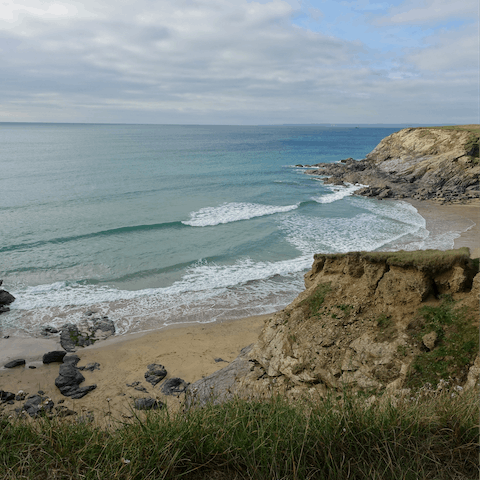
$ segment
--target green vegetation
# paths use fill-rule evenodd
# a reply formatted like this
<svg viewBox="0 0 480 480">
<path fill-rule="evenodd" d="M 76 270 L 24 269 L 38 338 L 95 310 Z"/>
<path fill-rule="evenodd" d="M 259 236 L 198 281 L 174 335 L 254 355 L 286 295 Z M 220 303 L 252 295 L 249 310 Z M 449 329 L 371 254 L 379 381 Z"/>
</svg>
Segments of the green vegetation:
<svg viewBox="0 0 480 480">
<path fill-rule="evenodd" d="M 325 300 L 326 296 L 331 290 L 331 283 L 326 283 L 324 284 L 319 284 L 316 288 L 313 294 L 302 302 L 302 305 L 305 305 L 309 311 L 307 313 L 311 316 L 315 316 L 319 315 L 319 311 Z"/>
<path fill-rule="evenodd" d="M 441 129 L 441 130 L 464 131 L 468 131 L 478 135 L 480 135 L 480 125 L 476 124 L 472 124 L 468 125 L 454 125 L 448 126 L 426 127 L 418 127 L 414 129 L 423 130 L 436 130 Z"/>
<path fill-rule="evenodd" d="M 337 308 L 343 311 L 346 316 L 350 315 L 351 311 L 352 311 L 353 307 L 352 305 L 344 304 L 339 304 L 341 305 L 336 305 L 336 309 Z"/>
<path fill-rule="evenodd" d="M 384 329 L 389 327 L 392 325 L 392 321 L 391 316 L 386 316 L 385 314 L 381 314 L 379 318 L 377 320 L 377 324 L 379 327 Z"/>
<path fill-rule="evenodd" d="M 393 339 L 397 334 L 397 330 L 394 322 L 391 316 L 389 316 L 382 314 L 376 319 L 377 326 L 382 330 L 377 333 L 376 337 L 377 341 L 389 341 Z"/>
<path fill-rule="evenodd" d="M 436 332 L 438 345 L 430 351 L 423 351 L 415 358 L 406 381 L 407 387 L 418 388 L 427 382 L 437 386 L 440 379 L 457 378 L 461 381 L 465 380 L 469 367 L 473 362 L 479 348 L 479 338 L 478 319 L 471 315 L 464 309 L 455 308 L 455 303 L 449 296 L 445 296 L 440 306 L 424 306 L 419 311 L 420 316 L 412 325 L 412 337 L 421 345 L 423 336 L 431 332 Z"/>
<path fill-rule="evenodd" d="M 119 423 L 117 429 L 107 430 L 92 424 L 68 423 L 64 420 L 43 418 L 33 422 L 0 420 L 0 475 L 2 480 L 35 479 L 103 479 L 132 480 L 175 479 L 200 480 L 212 479 L 225 480 L 318 479 L 343 480 L 348 479 L 397 480 L 477 478 L 478 474 L 478 402 L 474 391 L 452 398 L 449 393 L 428 398 L 421 397 L 400 401 L 394 406 L 386 401 L 366 408 L 364 398 L 344 393 L 338 401 L 334 396 L 324 400 L 307 400 L 291 405 L 279 396 L 265 401 L 235 399 L 219 406 L 209 405 L 204 408 L 173 414 L 166 411 L 153 412 L 143 419 L 135 418 L 131 424 Z"/>
<path fill-rule="evenodd" d="M 438 250 L 399 251 L 393 252 L 351 252 L 343 254 L 316 254 L 315 259 L 325 258 L 326 259 L 338 259 L 347 257 L 347 256 L 360 258 L 364 258 L 365 260 L 379 263 L 384 262 L 390 266 L 415 267 L 418 269 L 426 269 L 434 271 L 439 268 L 446 270 L 450 268 L 457 262 L 463 262 L 470 265 L 472 269 L 475 269 L 474 263 L 470 258 L 470 251 L 466 246 L 462 248 L 444 251 Z"/>
<path fill-rule="evenodd" d="M 474 134 L 470 134 L 468 141 L 464 146 L 465 148 L 466 153 L 474 157 L 478 158 L 479 154 L 479 136 Z"/>
</svg>

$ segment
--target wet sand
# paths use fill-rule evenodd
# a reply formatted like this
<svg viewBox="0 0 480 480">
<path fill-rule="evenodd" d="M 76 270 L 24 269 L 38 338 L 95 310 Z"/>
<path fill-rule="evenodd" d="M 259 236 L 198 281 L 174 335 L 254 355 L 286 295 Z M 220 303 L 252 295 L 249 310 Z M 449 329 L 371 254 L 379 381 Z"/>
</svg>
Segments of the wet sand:
<svg viewBox="0 0 480 480">
<path fill-rule="evenodd" d="M 456 231 L 460 234 L 454 241 L 454 248 L 469 247 L 472 258 L 480 258 L 480 200 L 466 204 L 451 204 L 443 205 L 428 201 L 420 201 L 408 200 L 418 211 L 425 219 L 427 224 L 426 228 L 430 231 L 434 230 L 446 232 L 447 231 Z"/>
</svg>

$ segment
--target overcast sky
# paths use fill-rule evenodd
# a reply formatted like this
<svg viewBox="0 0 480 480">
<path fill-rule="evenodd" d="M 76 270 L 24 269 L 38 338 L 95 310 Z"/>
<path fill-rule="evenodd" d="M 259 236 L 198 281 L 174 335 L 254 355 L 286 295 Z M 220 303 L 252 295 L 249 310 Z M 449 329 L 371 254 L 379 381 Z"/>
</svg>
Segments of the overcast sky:
<svg viewBox="0 0 480 480">
<path fill-rule="evenodd" d="M 80 1 L 0 0 L 0 121 L 215 124 L 348 123 L 479 123 L 479 0 L 393 0 L 388 2 L 363 0 L 350 1 L 322 0 L 88 0 Z"/>
</svg>

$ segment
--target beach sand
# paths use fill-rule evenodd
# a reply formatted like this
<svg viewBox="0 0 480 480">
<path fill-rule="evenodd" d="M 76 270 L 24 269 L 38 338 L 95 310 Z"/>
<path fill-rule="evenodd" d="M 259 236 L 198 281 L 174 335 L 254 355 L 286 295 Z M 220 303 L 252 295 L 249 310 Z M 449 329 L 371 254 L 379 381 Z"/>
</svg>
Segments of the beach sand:
<svg viewBox="0 0 480 480">
<path fill-rule="evenodd" d="M 42 389 L 57 405 L 59 400 L 64 399 L 64 405 L 80 414 L 86 411 L 92 412 L 99 423 L 110 421 L 109 410 L 114 418 L 122 419 L 122 415 L 130 416 L 134 398 L 155 397 L 165 402 L 165 397 L 160 393 L 161 383 L 154 388 L 143 378 L 148 364 L 157 363 L 164 365 L 168 372 L 167 378 L 178 377 L 188 382 L 193 382 L 227 365 L 223 362 L 214 362 L 217 357 L 229 362 L 234 359 L 242 348 L 256 341 L 264 322 L 270 315 L 253 317 L 206 324 L 186 324 L 168 327 L 152 332 L 113 337 L 75 353 L 80 357 L 79 367 L 95 362 L 100 364 L 100 370 L 82 372 L 86 379 L 82 386 L 97 384 L 97 389 L 87 394 L 82 400 L 72 400 L 62 396 L 53 383 L 58 374 L 59 364 L 43 365 L 41 361 L 43 353 L 61 348 L 55 339 L 22 339 L 18 338 L 0 339 L 0 365 L 13 358 L 27 358 L 27 366 L 10 369 L 0 368 L 0 390 L 16 393 L 20 390 L 33 394 Z M 412 202 L 426 221 L 428 230 L 464 231 L 455 241 L 455 248 L 468 246 L 473 257 L 480 257 L 479 232 L 479 221 L 480 203 L 473 203 L 466 205 L 439 205 L 432 202 Z M 148 392 L 141 392 L 125 385 L 138 381 Z M 168 404 L 178 408 L 179 400 L 168 396 Z M 5 407 L 9 412 L 23 403 L 16 402 Z M 35 370 L 28 367 L 35 366 Z"/>
<path fill-rule="evenodd" d="M 427 225 L 427 230 L 441 232 L 453 231 L 462 232 L 454 241 L 454 248 L 469 247 L 472 258 L 480 258 L 480 201 L 476 201 L 465 204 L 451 204 L 443 205 L 428 201 L 420 201 L 408 200 L 418 211 L 425 218 Z"/>
<path fill-rule="evenodd" d="M 95 362 L 100 364 L 99 370 L 81 372 L 86 377 L 81 386 L 96 384 L 97 388 L 81 399 L 75 400 L 62 396 L 54 384 L 59 371 L 59 364 L 42 365 L 41 357 L 27 355 L 22 358 L 29 357 L 26 366 L 0 370 L 0 390 L 16 393 L 21 390 L 35 395 L 40 389 L 57 404 L 59 400 L 65 399 L 63 405 L 79 413 L 86 412 L 93 412 L 95 419 L 101 423 L 110 418 L 108 413 L 111 409 L 114 418 L 121 419 L 131 414 L 131 407 L 135 398 L 155 397 L 176 408 L 180 402 L 173 396 L 166 397 L 160 393 L 161 383 L 154 387 L 145 380 L 144 375 L 148 364 L 155 363 L 163 365 L 167 370 L 168 374 L 166 378 L 178 377 L 191 383 L 223 367 L 236 358 L 241 348 L 256 341 L 265 320 L 270 315 L 264 315 L 231 321 L 225 321 L 208 324 L 192 324 L 168 327 L 154 332 L 113 337 L 95 345 L 80 349 L 75 354 L 81 358 L 78 366 L 82 366 Z M 141 392 L 126 386 L 139 381 L 148 392 Z M 5 410 L 10 411 L 24 403 L 15 401 L 15 405 L 7 405 Z M 219 357 L 226 362 L 215 362 Z M 35 370 L 28 367 L 36 366 Z"/>
</svg>

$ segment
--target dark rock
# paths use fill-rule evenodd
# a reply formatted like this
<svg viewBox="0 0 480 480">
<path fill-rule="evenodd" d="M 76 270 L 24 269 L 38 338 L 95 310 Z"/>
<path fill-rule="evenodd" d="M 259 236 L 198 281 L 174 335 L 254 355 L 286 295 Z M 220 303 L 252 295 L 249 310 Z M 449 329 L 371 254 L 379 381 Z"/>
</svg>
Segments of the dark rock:
<svg viewBox="0 0 480 480">
<path fill-rule="evenodd" d="M 11 310 L 10 309 L 8 306 L 4 305 L 0 306 L 0 315 L 1 313 L 5 313 Z"/>
<path fill-rule="evenodd" d="M 7 335 L 2 338 L 6 339 L 11 338 L 9 337 L 11 336 Z"/>
<path fill-rule="evenodd" d="M 140 410 L 144 410 L 159 409 L 165 406 L 164 405 L 164 404 L 152 398 L 138 398 L 140 399 L 136 399 L 134 403 L 135 409 Z"/>
<path fill-rule="evenodd" d="M 146 381 L 150 383 L 154 386 L 158 384 L 167 374 L 167 372 L 164 366 L 159 364 L 151 364 L 147 366 L 148 369 L 144 376 L 145 376 Z"/>
<path fill-rule="evenodd" d="M 62 363 L 65 356 L 66 356 L 66 352 L 64 351 L 52 351 L 43 355 L 43 364 L 48 364 L 58 362 Z"/>
<path fill-rule="evenodd" d="M 19 391 L 15 397 L 15 400 L 18 401 L 22 401 L 27 397 L 27 393 L 23 392 L 24 391 Z"/>
<path fill-rule="evenodd" d="M 96 313 L 98 312 L 94 310 L 90 310 L 86 312 L 85 311 L 85 316 L 91 316 L 95 314 Z"/>
<path fill-rule="evenodd" d="M 40 395 L 44 395 L 46 393 L 42 390 L 39 390 L 37 393 Z"/>
<path fill-rule="evenodd" d="M 214 361 L 217 363 L 221 362 L 225 362 L 229 363 L 223 359 L 219 357 L 218 358 L 214 358 Z"/>
<path fill-rule="evenodd" d="M 11 303 L 15 300 L 15 297 L 8 292 L 2 289 L 0 289 L 0 305 L 7 305 Z"/>
<path fill-rule="evenodd" d="M 89 336 L 81 333 L 76 325 L 70 324 L 64 324 L 62 328 L 60 336 L 60 342 L 62 347 L 68 352 L 74 352 L 76 349 L 76 347 L 82 347 L 87 346 L 93 344 L 93 343 Z"/>
<path fill-rule="evenodd" d="M 100 364 L 96 362 L 92 363 L 91 363 L 85 366 L 78 367 L 79 370 L 84 371 L 90 371 L 99 370 L 100 368 Z"/>
<path fill-rule="evenodd" d="M 3 403 L 11 401 L 15 399 L 15 394 L 10 392 L 5 392 L 7 391 L 0 390 L 0 401 L 4 402 Z"/>
<path fill-rule="evenodd" d="M 4 365 L 5 368 L 13 368 L 19 366 L 25 365 L 26 363 L 27 362 L 23 359 L 15 359 L 17 360 L 13 360 Z"/>
<path fill-rule="evenodd" d="M 137 381 L 136 381 L 131 384 L 126 384 L 126 386 L 130 387 L 134 387 L 138 385 L 140 385 L 141 382 Z"/>
<path fill-rule="evenodd" d="M 57 417 L 65 417 L 73 415 L 77 415 L 77 412 L 69 409 L 65 406 L 58 406 L 56 407 L 55 408 Z"/>
<path fill-rule="evenodd" d="M 166 380 L 162 386 L 161 391 L 164 395 L 174 395 L 179 394 L 184 392 L 189 384 L 182 379 L 178 378 L 172 378 L 167 380 Z"/>
<path fill-rule="evenodd" d="M 41 414 L 41 413 L 50 412 L 54 406 L 54 402 L 50 398 L 37 395 L 33 395 L 28 397 L 24 405 L 23 410 L 27 412 L 31 417 L 35 417 Z"/>
<path fill-rule="evenodd" d="M 71 352 L 75 351 L 79 347 L 84 347 L 94 344 L 97 340 L 101 340 L 115 334 L 115 326 L 112 320 L 105 318 L 104 319 L 97 318 L 83 321 L 80 328 L 76 325 L 72 324 L 66 324 L 62 326 L 60 336 L 60 342 L 62 346 L 66 351 Z"/>
<path fill-rule="evenodd" d="M 28 368 L 31 369 L 36 369 L 37 367 L 33 365 L 29 365 Z"/>
<path fill-rule="evenodd" d="M 138 391 L 145 392 L 147 392 L 147 389 L 141 385 L 139 381 L 137 381 L 130 384 L 125 384 L 129 387 L 131 387 Z"/>
<path fill-rule="evenodd" d="M 41 330 L 41 335 L 46 336 L 50 335 L 51 334 L 55 334 L 59 332 L 59 330 L 54 327 L 50 326 L 43 326 Z"/>
<path fill-rule="evenodd" d="M 96 334 L 99 329 L 103 334 L 103 335 L 107 334 L 107 336 L 109 336 L 114 335 L 116 330 L 115 327 L 114 322 L 106 317 L 102 317 L 102 319 L 96 319 L 93 324 L 92 329 L 93 333 Z"/>
<path fill-rule="evenodd" d="M 95 389 L 97 385 L 92 385 L 85 387 L 79 387 L 79 384 L 85 380 L 84 376 L 80 372 L 78 368 L 72 363 L 65 363 L 60 366 L 59 375 L 55 380 L 55 384 L 60 391 L 64 396 L 68 396 L 74 399 L 78 399 L 83 397 L 89 392 Z"/>
<path fill-rule="evenodd" d="M 66 364 L 71 364 L 74 366 L 76 366 L 80 360 L 80 358 L 76 355 L 68 355 L 63 358 L 63 363 Z"/>
</svg>

